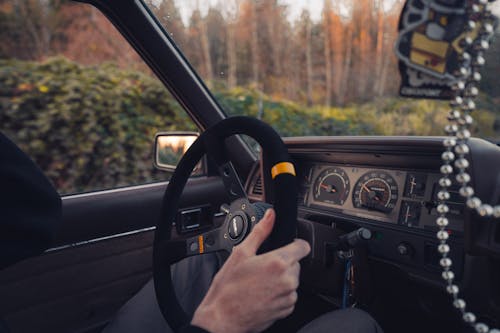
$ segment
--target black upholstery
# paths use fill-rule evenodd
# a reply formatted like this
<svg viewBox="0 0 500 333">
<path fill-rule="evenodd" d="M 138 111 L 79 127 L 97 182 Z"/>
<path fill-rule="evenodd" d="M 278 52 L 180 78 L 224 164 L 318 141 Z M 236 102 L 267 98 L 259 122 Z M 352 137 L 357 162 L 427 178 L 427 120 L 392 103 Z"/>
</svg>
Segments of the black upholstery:
<svg viewBox="0 0 500 333">
<path fill-rule="evenodd" d="M 190 318 L 181 307 L 178 302 L 175 294 L 171 278 L 170 265 L 185 257 L 187 249 L 183 241 L 170 240 L 172 225 L 177 213 L 180 195 L 194 167 L 206 152 L 220 167 L 228 160 L 224 148 L 224 139 L 236 134 L 244 134 L 253 138 L 261 145 L 265 156 L 272 166 L 282 162 L 291 162 L 287 149 L 281 138 L 270 125 L 254 118 L 240 116 L 228 118 L 207 129 L 190 147 L 179 163 L 168 185 L 163 199 L 161 217 L 157 225 L 155 233 L 153 262 L 155 291 L 161 311 L 175 332 L 190 322 Z M 276 225 L 269 238 L 270 248 L 278 248 L 293 241 L 296 235 L 297 213 L 297 189 L 295 176 L 287 173 L 283 173 L 276 176 L 272 181 L 276 197 L 274 208 L 276 212 Z M 264 171 L 270 174 L 271 170 Z"/>
<path fill-rule="evenodd" d="M 9 331 L 8 327 L 7 326 L 1 318 L 0 319 L 0 333 L 8 333 Z"/>
<path fill-rule="evenodd" d="M 61 201 L 58 194 L 49 181 L 31 159 L 4 135 L 0 133 L 0 262 L 0 270 L 26 258 L 40 254 L 49 247 L 56 229 L 61 219 Z"/>
</svg>

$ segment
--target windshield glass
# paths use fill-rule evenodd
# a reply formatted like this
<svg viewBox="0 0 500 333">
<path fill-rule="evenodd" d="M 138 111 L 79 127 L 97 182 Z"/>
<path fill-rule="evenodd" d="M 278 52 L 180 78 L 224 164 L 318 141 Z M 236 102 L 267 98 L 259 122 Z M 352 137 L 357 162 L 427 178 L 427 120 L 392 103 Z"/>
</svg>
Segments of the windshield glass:
<svg viewBox="0 0 500 333">
<path fill-rule="evenodd" d="M 398 35 L 398 22 L 404 2 L 393 0 L 318 0 L 302 1 L 280 0 L 259 1 L 243 0 L 207 1 L 181 0 L 146 0 L 147 4 L 210 89 L 227 114 L 254 116 L 271 124 L 284 136 L 319 135 L 442 135 L 449 107 L 447 102 L 424 99 L 399 98 L 400 77 L 394 44 Z M 475 120 L 474 135 L 496 141 L 500 141 L 500 111 L 497 106 L 500 101 L 500 33 L 498 29 L 486 56 L 480 95 L 477 101 L 478 110 L 473 113 Z M 492 6 L 493 13 L 500 14 L 500 2 Z"/>
</svg>

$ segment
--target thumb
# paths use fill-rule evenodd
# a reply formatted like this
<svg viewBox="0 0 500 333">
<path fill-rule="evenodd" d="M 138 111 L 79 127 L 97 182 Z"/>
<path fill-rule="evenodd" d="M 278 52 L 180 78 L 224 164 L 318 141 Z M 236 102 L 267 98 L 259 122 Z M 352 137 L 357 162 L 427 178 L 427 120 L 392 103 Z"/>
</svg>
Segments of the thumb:
<svg viewBox="0 0 500 333">
<path fill-rule="evenodd" d="M 264 241 L 269 237 L 273 228 L 275 220 L 275 211 L 271 208 L 265 211 L 266 212 L 262 219 L 256 225 L 245 240 L 244 240 L 240 246 L 246 249 L 253 254 L 255 254 Z"/>
</svg>

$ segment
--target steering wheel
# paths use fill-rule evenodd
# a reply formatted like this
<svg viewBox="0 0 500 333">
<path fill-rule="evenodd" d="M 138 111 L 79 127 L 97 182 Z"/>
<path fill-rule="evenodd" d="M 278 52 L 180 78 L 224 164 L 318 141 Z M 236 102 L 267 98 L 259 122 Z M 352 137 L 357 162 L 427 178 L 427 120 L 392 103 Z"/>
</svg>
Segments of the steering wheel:
<svg viewBox="0 0 500 333">
<path fill-rule="evenodd" d="M 187 257 L 223 250 L 231 252 L 232 248 L 245 238 L 263 214 L 263 208 L 250 203 L 234 169 L 226 154 L 224 140 L 232 135 L 244 134 L 256 140 L 262 148 L 265 159 L 273 166 L 270 171 L 275 194 L 274 208 L 276 212 L 276 220 L 275 227 L 269 239 L 270 249 L 277 248 L 292 242 L 296 235 L 297 215 L 297 189 L 294 168 L 285 145 L 281 138 L 272 127 L 261 121 L 254 118 L 240 116 L 225 119 L 204 131 L 183 156 L 170 180 L 163 197 L 161 215 L 156 227 L 153 252 L 153 272 L 155 291 L 160 309 L 169 326 L 175 331 L 190 323 L 190 318 L 181 307 L 176 296 L 171 277 L 171 265 Z M 177 214 L 181 194 L 192 171 L 204 154 L 215 162 L 231 202 L 228 213 L 222 225 L 172 238 L 172 227 Z"/>
</svg>

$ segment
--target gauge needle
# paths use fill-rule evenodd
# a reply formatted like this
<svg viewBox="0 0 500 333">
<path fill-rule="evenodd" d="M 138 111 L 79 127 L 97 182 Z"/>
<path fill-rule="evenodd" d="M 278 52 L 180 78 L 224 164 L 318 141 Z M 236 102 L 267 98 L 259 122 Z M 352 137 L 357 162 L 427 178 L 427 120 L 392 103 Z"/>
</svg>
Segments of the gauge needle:
<svg viewBox="0 0 500 333">
<path fill-rule="evenodd" d="M 327 192 L 335 193 L 337 192 L 336 189 L 332 188 L 334 187 L 329 188 L 331 187 L 324 184 L 320 184 L 320 187 L 324 188 Z"/>
<path fill-rule="evenodd" d="M 411 217 L 410 210 L 410 206 L 407 206 L 405 217 L 405 222 L 408 223 L 408 219 Z"/>
<path fill-rule="evenodd" d="M 375 191 L 373 191 L 366 186 L 366 184 L 362 184 L 362 188 L 366 190 L 369 194 L 372 193 L 374 194 L 372 198 L 370 194 L 370 198 L 375 200 L 376 201 L 380 201 L 380 198 L 377 196 Z"/>
</svg>

